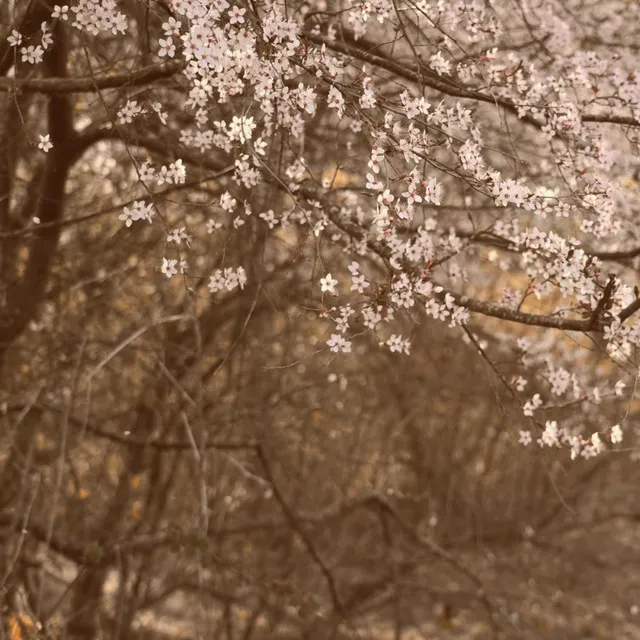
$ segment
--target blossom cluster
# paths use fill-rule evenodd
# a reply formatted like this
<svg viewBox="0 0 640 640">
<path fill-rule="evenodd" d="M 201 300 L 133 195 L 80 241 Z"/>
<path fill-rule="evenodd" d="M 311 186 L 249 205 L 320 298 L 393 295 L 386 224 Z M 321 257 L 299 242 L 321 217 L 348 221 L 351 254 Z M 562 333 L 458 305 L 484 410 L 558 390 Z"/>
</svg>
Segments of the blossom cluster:
<svg viewBox="0 0 640 640">
<path fill-rule="evenodd" d="M 212 294 L 222 290 L 231 291 L 237 288 L 244 289 L 247 282 L 247 277 L 244 268 L 240 266 L 235 269 L 230 268 L 218 269 L 209 277 L 208 287 Z"/>
<path fill-rule="evenodd" d="M 130 206 L 126 206 L 123 208 L 123 212 L 118 218 L 123 221 L 127 227 L 131 226 L 133 222 L 140 220 L 147 220 L 150 224 L 154 215 L 154 205 L 151 203 L 146 203 L 140 200 L 136 200 Z"/>
</svg>

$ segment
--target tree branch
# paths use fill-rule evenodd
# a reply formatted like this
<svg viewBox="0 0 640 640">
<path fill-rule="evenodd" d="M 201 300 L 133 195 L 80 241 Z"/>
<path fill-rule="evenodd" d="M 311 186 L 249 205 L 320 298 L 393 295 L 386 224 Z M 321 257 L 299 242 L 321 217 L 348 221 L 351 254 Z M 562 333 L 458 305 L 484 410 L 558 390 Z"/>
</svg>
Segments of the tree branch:
<svg viewBox="0 0 640 640">
<path fill-rule="evenodd" d="M 150 65 L 136 71 L 129 71 L 113 75 L 102 75 L 93 77 L 69 78 L 63 76 L 43 78 L 0 78 L 0 91 L 14 91 L 19 93 L 36 92 L 55 94 L 97 92 L 104 89 L 126 87 L 133 87 L 151 83 L 161 79 L 171 77 L 186 67 L 186 63 L 179 61 L 173 61 L 166 64 L 160 64 Z"/>
<path fill-rule="evenodd" d="M 281 508 L 285 516 L 304 543 L 310 555 L 318 566 L 326 581 L 335 611 L 340 615 L 344 615 L 345 611 L 344 606 L 338 592 L 336 583 L 334 578 L 328 567 L 320 555 L 311 539 L 286 501 L 275 480 L 270 463 L 262 447 L 258 445 L 256 452 L 265 472 L 266 478 L 272 487 L 273 493 Z"/>
<path fill-rule="evenodd" d="M 431 71 L 419 70 L 413 65 L 404 61 L 398 62 L 382 54 L 375 54 L 361 48 L 367 41 L 363 39 L 356 40 L 348 38 L 346 42 L 339 42 L 318 34 L 308 32 L 302 37 L 317 44 L 323 44 L 328 48 L 343 55 L 350 56 L 384 69 L 400 77 L 415 83 L 420 86 L 424 85 L 450 96 L 469 99 L 497 106 L 501 106 L 507 111 L 516 115 L 518 119 L 539 128 L 544 127 L 544 122 L 526 114 L 521 116 L 518 111 L 518 106 L 511 100 L 494 95 L 487 95 L 477 90 L 461 86 L 435 74 Z M 640 122 L 631 117 L 611 115 L 583 114 L 581 118 L 582 122 L 590 122 L 620 124 L 636 127 L 640 126 Z M 368 49 L 377 48 L 372 45 Z"/>
<path fill-rule="evenodd" d="M 536 326 L 566 331 L 589 332 L 602 332 L 605 326 L 611 324 L 611 319 L 605 318 L 600 318 L 595 322 L 591 319 L 569 318 L 553 315 L 543 315 L 527 313 L 491 302 L 482 301 L 463 294 L 459 294 L 442 287 L 441 292 L 437 295 L 440 300 L 444 300 L 447 295 L 451 296 L 456 304 L 476 313 L 503 320 L 531 326 Z M 364 230 L 354 223 L 341 217 L 337 208 L 333 206 L 327 206 L 325 210 L 329 218 L 335 226 L 356 240 L 361 241 L 366 237 Z M 383 245 L 371 239 L 366 239 L 367 247 L 386 261 L 390 258 L 390 251 Z M 636 300 L 625 308 L 619 316 L 622 323 L 640 308 L 640 300 Z M 318 196 L 311 194 L 305 194 L 313 198 Z"/>
</svg>

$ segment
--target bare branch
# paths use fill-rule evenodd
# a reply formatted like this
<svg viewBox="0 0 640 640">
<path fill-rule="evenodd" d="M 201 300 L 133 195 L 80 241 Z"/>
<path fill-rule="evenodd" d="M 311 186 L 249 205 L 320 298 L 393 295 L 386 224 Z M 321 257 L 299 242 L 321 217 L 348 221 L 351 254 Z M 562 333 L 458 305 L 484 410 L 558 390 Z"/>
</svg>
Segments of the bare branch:
<svg viewBox="0 0 640 640">
<path fill-rule="evenodd" d="M 152 83 L 159 80 L 171 77 L 185 68 L 186 62 L 173 61 L 165 64 L 153 64 L 138 70 L 108 75 L 100 75 L 93 77 L 69 78 L 64 76 L 43 78 L 0 78 L 0 91 L 23 93 L 35 92 L 49 94 L 84 93 L 92 93 L 111 88 L 131 88 Z"/>
</svg>

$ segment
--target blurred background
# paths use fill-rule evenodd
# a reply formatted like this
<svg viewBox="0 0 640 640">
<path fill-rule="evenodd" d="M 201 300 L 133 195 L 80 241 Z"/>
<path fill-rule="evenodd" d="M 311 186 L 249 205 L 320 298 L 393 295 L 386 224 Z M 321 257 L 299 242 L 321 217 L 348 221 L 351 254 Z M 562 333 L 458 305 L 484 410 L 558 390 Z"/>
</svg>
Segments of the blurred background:
<svg viewBox="0 0 640 640">
<path fill-rule="evenodd" d="M 334 299 L 320 296 L 318 280 L 329 272 L 344 283 L 359 246 L 310 205 L 302 213 L 287 188 L 328 188 L 337 203 L 359 203 L 371 142 L 347 116 L 341 121 L 319 103 L 304 143 L 278 131 L 268 151 L 275 180 L 252 188 L 231 181 L 232 158 L 223 149 L 182 145 L 191 117 L 184 111 L 185 83 L 175 67 L 98 90 L 11 90 L 11 77 L 40 78 L 3 40 L 0 51 L 0 185 L 0 359 L 0 638 L 281 640 L 482 638 L 571 639 L 640 637 L 640 506 L 632 356 L 612 361 L 599 337 L 570 335 L 474 317 L 467 326 L 455 328 L 413 312 L 398 316 L 397 324 L 411 340 L 411 357 L 378 346 L 389 336 L 362 331 L 349 354 L 332 354 L 325 345 L 334 327 L 326 318 Z M 134 1 L 121 3 L 132 25 L 126 37 L 104 32 L 92 39 L 54 24 L 55 47 L 42 65 L 44 77 L 120 77 L 153 62 L 148 43 L 162 33 L 165 10 Z M 538 433 L 521 409 L 525 399 L 549 391 L 552 375 L 564 376 L 581 391 L 540 410 L 537 420 L 562 420 L 588 434 L 622 420 L 613 382 L 625 379 L 625 440 L 619 449 L 572 462 L 566 450 L 537 447 Z M 519 257 L 500 243 L 478 242 L 438 266 L 439 279 L 488 300 L 517 300 L 531 285 Z M 457 175 L 443 176 L 444 202 L 420 209 L 421 223 L 433 216 L 435 238 L 468 238 L 474 229 L 494 224 L 503 213 Z M 506 131 L 485 104 L 486 146 L 503 150 L 515 143 L 532 155 L 551 154 L 547 139 L 532 137 L 524 127 Z M 18 25 L 24 34 L 35 33 L 53 9 L 46 1 L 0 7 L 0 24 Z M 180 159 L 187 179 L 149 187 L 138 179 L 144 162 L 159 169 Z M 206 283 L 215 270 L 240 266 L 247 272 L 245 287 L 211 293 Z M 389 266 L 367 253 L 358 258 L 382 305 Z M 120 216 L 136 199 L 154 203 L 155 219 L 126 226 Z M 133 123 L 117 123 L 118 108 L 131 99 L 146 105 L 147 114 Z M 162 259 L 186 260 L 189 268 L 169 280 L 161 270 Z M 493 165 L 516 173 L 527 163 L 495 151 Z M 546 312 L 559 302 L 523 296 L 524 310 Z M 637 214 L 637 183 L 626 183 L 628 221 Z M 382 70 L 375 80 L 393 102 L 400 90 Z M 212 116 L 229 119 L 239 99 L 212 107 Z M 575 220 L 548 221 L 573 234 Z M 169 124 L 150 106 L 158 94 Z M 49 134 L 54 146 L 45 154 L 37 142 Z M 275 230 L 259 213 L 275 210 Z M 517 376 L 527 377 L 526 393 L 517 390 Z M 592 394 L 607 379 L 612 393 Z M 531 431 L 532 445 L 522 445 L 521 431 Z M 528 167 L 535 178 L 547 165 Z M 228 191 L 236 205 L 223 206 Z"/>
</svg>

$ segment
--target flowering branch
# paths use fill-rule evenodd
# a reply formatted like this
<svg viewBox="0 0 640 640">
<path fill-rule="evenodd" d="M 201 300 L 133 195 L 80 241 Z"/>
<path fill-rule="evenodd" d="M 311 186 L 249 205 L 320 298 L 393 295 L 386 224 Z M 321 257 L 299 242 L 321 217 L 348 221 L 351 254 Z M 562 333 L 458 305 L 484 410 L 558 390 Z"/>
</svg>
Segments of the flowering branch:
<svg viewBox="0 0 640 640">
<path fill-rule="evenodd" d="M 357 59 L 367 62 L 391 72 L 395 75 L 415 83 L 419 86 L 427 86 L 449 96 L 469 99 L 502 107 L 507 111 L 516 115 L 520 120 L 541 129 L 545 123 L 527 114 L 519 114 L 519 109 L 517 104 L 510 100 L 493 95 L 488 95 L 476 90 L 456 84 L 422 68 L 418 69 L 406 61 L 398 62 L 387 56 L 381 54 L 378 46 L 365 40 L 357 40 L 347 37 L 345 42 L 340 42 L 315 33 L 305 33 L 304 37 L 309 41 L 324 45 L 332 50 Z M 581 115 L 581 121 L 586 122 L 620 124 L 639 128 L 640 122 L 635 118 L 624 116 L 593 114 L 586 113 Z M 379 52 L 375 54 L 371 53 L 372 49 Z"/>
</svg>

